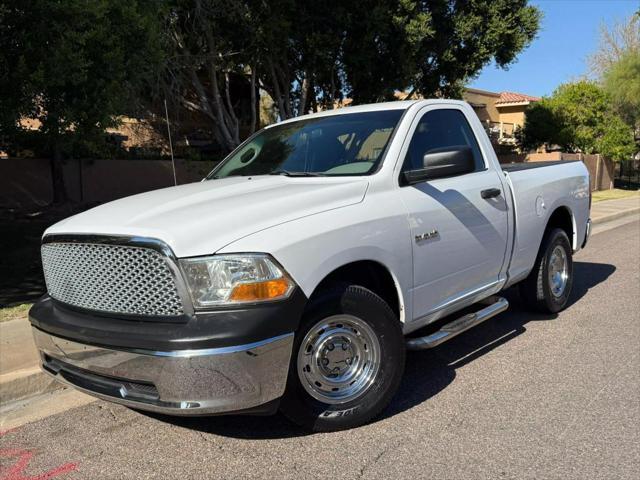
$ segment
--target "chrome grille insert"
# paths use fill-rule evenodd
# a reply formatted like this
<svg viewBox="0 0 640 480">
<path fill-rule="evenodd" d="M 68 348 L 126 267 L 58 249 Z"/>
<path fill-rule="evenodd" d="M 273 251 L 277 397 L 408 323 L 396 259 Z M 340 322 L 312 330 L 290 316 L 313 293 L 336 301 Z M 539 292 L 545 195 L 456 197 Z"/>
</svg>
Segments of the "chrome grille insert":
<svg viewBox="0 0 640 480">
<path fill-rule="evenodd" d="M 135 246 L 93 243 L 78 243 L 52 242 L 43 244 L 41 249 L 44 273 L 48 292 L 55 299 L 70 305 L 101 312 L 130 315 L 167 316 L 178 316 L 184 313 L 183 305 L 171 270 L 164 255 L 155 249 Z"/>
</svg>

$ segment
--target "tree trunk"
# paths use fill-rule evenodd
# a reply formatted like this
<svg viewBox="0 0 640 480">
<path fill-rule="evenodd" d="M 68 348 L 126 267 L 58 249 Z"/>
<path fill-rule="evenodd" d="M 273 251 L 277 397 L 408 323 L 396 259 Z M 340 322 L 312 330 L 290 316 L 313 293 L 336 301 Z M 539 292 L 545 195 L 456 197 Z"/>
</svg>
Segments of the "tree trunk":
<svg viewBox="0 0 640 480">
<path fill-rule="evenodd" d="M 281 120 L 284 120 L 290 118 L 284 104 L 284 99 L 280 89 L 279 81 L 274 68 L 273 62 L 270 59 L 269 63 L 269 67 L 273 88 L 275 95 L 274 99 L 278 106 L 279 115 Z"/>
<path fill-rule="evenodd" d="M 257 101 L 256 88 L 256 72 L 255 67 L 251 66 L 251 71 L 250 83 L 251 111 L 250 134 L 252 134 L 256 131 L 258 110 L 259 106 L 259 102 Z"/>
<path fill-rule="evenodd" d="M 234 106 L 233 106 L 230 95 L 230 81 L 228 71 L 225 75 L 225 98 L 227 105 L 228 118 L 230 117 L 232 125 L 232 133 L 234 142 L 238 145 L 240 144 L 240 136 L 239 129 L 240 127 L 239 120 L 235 114 Z"/>
<path fill-rule="evenodd" d="M 308 72 L 305 72 L 305 75 L 301 85 L 301 94 L 299 106 L 297 114 L 298 116 L 307 114 L 307 106 L 310 90 L 310 85 L 309 76 Z"/>
<path fill-rule="evenodd" d="M 62 154 L 59 145 L 56 143 L 53 150 L 53 154 L 50 161 L 51 172 L 53 192 L 53 205 L 59 205 L 68 202 L 68 197 L 65 185 L 63 172 L 62 159 Z"/>
</svg>

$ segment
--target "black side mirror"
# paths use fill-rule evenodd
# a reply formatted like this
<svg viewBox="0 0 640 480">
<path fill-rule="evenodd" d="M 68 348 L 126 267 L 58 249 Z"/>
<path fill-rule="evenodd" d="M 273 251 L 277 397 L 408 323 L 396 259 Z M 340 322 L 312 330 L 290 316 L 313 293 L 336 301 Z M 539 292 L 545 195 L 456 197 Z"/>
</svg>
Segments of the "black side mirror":
<svg viewBox="0 0 640 480">
<path fill-rule="evenodd" d="M 248 163 L 250 161 L 255 157 L 256 153 L 255 149 L 254 148 L 250 148 L 245 152 L 241 155 L 240 162 L 244 164 Z"/>
<path fill-rule="evenodd" d="M 423 155 L 423 168 L 404 172 L 404 177 L 406 184 L 413 184 L 427 180 L 464 174 L 473 172 L 475 169 L 475 163 L 471 147 L 464 145 L 459 146 L 451 146 L 429 150 Z"/>
</svg>

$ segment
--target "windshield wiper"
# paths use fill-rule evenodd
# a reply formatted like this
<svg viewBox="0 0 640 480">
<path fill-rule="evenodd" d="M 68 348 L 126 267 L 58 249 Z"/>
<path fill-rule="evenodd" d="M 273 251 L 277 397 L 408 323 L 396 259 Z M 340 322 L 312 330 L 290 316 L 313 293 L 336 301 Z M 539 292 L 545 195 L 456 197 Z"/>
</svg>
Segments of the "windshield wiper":
<svg viewBox="0 0 640 480">
<path fill-rule="evenodd" d="M 294 171 L 282 170 L 276 170 L 268 174 L 270 175 L 282 175 L 292 177 L 313 177 L 324 176 L 324 174 L 315 172 Z"/>
</svg>

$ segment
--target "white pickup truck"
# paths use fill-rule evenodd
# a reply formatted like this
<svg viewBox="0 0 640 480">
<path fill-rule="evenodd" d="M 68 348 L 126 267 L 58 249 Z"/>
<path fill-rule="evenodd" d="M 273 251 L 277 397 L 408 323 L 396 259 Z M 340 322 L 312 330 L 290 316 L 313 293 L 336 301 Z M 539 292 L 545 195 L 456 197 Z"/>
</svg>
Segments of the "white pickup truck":
<svg viewBox="0 0 640 480">
<path fill-rule="evenodd" d="M 572 286 L 572 254 L 585 245 L 589 235 L 590 191 L 588 173 L 581 161 L 501 166 L 477 116 L 466 102 L 447 100 L 419 100 L 350 107 L 291 119 L 265 128 L 240 145 L 201 182 L 158 190 L 111 202 L 62 221 L 48 229 L 43 236 L 42 258 L 48 293 L 30 309 L 30 318 L 43 369 L 58 379 L 96 397 L 144 410 L 181 415 L 207 415 L 229 413 L 269 414 L 279 409 L 294 422 L 317 432 L 354 427 L 372 419 L 386 407 L 398 388 L 404 369 L 405 350 L 432 348 L 506 309 L 509 303 L 497 293 L 517 283 L 530 307 L 554 313 L 566 306 Z"/>
</svg>

